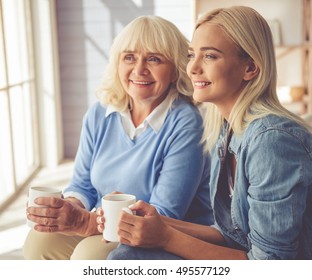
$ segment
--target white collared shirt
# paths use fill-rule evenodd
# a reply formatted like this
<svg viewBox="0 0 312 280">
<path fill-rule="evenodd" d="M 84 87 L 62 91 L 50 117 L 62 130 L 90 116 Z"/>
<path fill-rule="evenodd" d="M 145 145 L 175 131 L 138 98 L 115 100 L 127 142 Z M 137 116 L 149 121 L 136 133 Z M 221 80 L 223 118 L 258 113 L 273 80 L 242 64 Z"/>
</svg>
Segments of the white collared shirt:
<svg viewBox="0 0 312 280">
<path fill-rule="evenodd" d="M 130 110 L 128 108 L 126 111 L 120 112 L 112 105 L 108 105 L 106 112 L 106 117 L 115 112 L 120 113 L 123 127 L 128 136 L 133 140 L 145 131 L 145 130 L 149 125 L 153 129 L 156 135 L 161 128 L 164 122 L 169 109 L 173 101 L 171 97 L 167 96 L 164 101 L 155 108 L 145 119 L 138 127 L 135 127 L 132 121 Z"/>
</svg>

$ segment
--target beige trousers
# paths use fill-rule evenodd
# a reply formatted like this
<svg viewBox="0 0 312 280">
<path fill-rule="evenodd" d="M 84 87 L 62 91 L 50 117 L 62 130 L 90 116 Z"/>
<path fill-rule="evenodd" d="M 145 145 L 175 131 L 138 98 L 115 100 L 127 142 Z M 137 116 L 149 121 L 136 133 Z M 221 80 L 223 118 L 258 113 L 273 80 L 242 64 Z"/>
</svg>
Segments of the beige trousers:
<svg viewBox="0 0 312 280">
<path fill-rule="evenodd" d="M 118 243 L 113 242 L 109 243 L 104 243 L 102 240 L 102 235 L 96 235 L 85 238 L 74 236 L 68 236 L 57 233 L 43 233 L 31 230 L 26 238 L 23 249 L 24 258 L 27 260 L 99 260 L 105 260 L 110 252 L 117 247 Z"/>
</svg>

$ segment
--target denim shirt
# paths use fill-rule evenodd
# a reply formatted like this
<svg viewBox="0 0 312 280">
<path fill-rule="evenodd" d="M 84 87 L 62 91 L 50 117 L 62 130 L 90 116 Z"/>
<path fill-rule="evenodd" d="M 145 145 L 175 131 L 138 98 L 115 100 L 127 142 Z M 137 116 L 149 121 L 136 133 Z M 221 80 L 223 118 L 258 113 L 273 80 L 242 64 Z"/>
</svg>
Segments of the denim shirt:
<svg viewBox="0 0 312 280">
<path fill-rule="evenodd" d="M 225 140 L 225 128 L 221 133 L 215 147 L 212 152 L 211 175 L 211 195 L 212 205 L 215 217 L 215 226 L 223 235 L 229 247 L 245 250 L 249 259 L 312 259 L 312 135 L 299 125 L 285 118 L 271 115 L 252 121 L 243 134 L 232 136 L 227 150 Z M 235 155 L 236 167 L 233 195 L 229 201 L 228 195 L 225 190 L 227 183 L 226 173 L 220 170 L 223 165 L 227 151 Z"/>
</svg>

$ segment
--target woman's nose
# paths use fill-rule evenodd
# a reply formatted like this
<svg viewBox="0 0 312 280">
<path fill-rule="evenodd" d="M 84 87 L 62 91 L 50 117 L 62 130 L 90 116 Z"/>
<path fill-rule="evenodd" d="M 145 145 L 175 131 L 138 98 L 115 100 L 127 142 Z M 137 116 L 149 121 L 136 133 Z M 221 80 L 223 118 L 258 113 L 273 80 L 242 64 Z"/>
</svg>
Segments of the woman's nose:
<svg viewBox="0 0 312 280">
<path fill-rule="evenodd" d="M 148 71 L 146 63 L 144 60 L 138 60 L 135 64 L 133 69 L 133 73 L 137 75 L 145 75 L 149 73 L 149 69 Z"/>
<path fill-rule="evenodd" d="M 190 63 L 190 73 L 193 74 L 201 74 L 203 72 L 201 64 L 198 60 L 196 60 L 188 62 Z"/>
</svg>

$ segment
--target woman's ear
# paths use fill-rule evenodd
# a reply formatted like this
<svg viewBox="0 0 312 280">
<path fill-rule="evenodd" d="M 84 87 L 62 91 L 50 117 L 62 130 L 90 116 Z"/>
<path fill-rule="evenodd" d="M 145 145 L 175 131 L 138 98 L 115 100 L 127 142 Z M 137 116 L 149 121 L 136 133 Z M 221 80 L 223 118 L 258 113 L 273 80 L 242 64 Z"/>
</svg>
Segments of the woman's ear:
<svg viewBox="0 0 312 280">
<path fill-rule="evenodd" d="M 176 70 L 171 80 L 171 83 L 174 84 L 177 82 L 178 74 L 177 70 Z"/>
<path fill-rule="evenodd" d="M 259 67 L 257 66 L 253 60 L 249 59 L 247 64 L 244 76 L 244 80 L 247 81 L 251 80 L 258 75 L 259 71 Z"/>
</svg>

